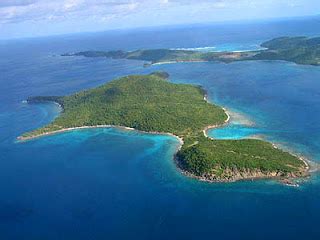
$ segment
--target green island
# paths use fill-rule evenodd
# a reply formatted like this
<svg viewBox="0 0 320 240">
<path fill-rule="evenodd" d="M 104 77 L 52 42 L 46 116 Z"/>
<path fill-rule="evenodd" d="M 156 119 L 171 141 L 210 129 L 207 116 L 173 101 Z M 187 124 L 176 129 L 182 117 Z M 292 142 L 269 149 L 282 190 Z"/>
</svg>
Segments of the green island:
<svg viewBox="0 0 320 240">
<path fill-rule="evenodd" d="M 50 124 L 20 136 L 18 140 L 25 140 L 75 129 L 99 127 L 120 127 L 133 128 L 141 131 L 160 134 L 172 134 L 180 139 L 181 144 L 175 157 L 177 165 L 187 175 L 208 181 L 228 182 L 246 179 L 269 178 L 276 178 L 281 180 L 308 176 L 308 167 L 306 163 L 297 157 L 274 146 L 270 143 L 256 139 L 232 140 L 218 140 L 207 137 L 205 133 L 207 129 L 220 126 L 226 123 L 229 118 L 224 109 L 206 101 L 206 92 L 199 86 L 171 83 L 168 79 L 168 74 L 163 72 L 157 72 L 147 75 L 135 75 L 119 78 L 96 88 L 83 91 L 67 96 L 30 97 L 27 103 L 35 103 L 47 101 L 56 102 L 62 106 L 63 110 L 59 116 Z"/>
<path fill-rule="evenodd" d="M 260 52 L 251 59 L 256 60 L 282 60 L 296 63 L 299 64 L 320 66 L 320 37 L 313 38 L 303 37 L 280 37 L 264 43 L 260 46 L 267 48 L 267 50 Z"/>
<path fill-rule="evenodd" d="M 261 46 L 266 49 L 253 51 L 237 52 L 203 52 L 191 50 L 158 49 L 128 51 L 128 52 L 119 50 L 117 51 L 86 51 L 75 53 L 69 53 L 61 55 L 63 56 L 74 56 L 97 57 L 104 57 L 118 59 L 126 59 L 141 60 L 149 62 L 151 63 L 145 65 L 153 64 L 179 62 L 204 62 L 219 61 L 227 63 L 237 61 L 262 60 L 281 60 L 293 62 L 298 64 L 313 65 L 320 65 L 320 37 L 313 38 L 303 37 L 281 37 L 262 43 Z"/>
</svg>

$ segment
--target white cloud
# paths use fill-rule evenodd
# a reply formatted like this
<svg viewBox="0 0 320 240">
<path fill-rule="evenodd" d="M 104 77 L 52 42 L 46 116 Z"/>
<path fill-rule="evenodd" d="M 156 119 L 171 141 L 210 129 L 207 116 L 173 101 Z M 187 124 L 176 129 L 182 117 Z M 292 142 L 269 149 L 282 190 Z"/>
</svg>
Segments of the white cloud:
<svg viewBox="0 0 320 240">
<path fill-rule="evenodd" d="M 66 10 L 70 9 L 75 8 L 82 4 L 84 2 L 81 0 L 68 0 L 64 2 L 64 7 Z"/>
<path fill-rule="evenodd" d="M 25 6 L 30 5 L 37 2 L 37 0 L 1 0 L 0 3 L 0 8 L 6 7 L 19 6 Z"/>
<path fill-rule="evenodd" d="M 33 25 L 34 28 L 41 29 L 34 26 L 41 26 L 46 29 L 57 29 L 58 33 L 70 32 L 74 31 L 76 25 L 77 31 L 99 30 L 115 28 L 121 28 L 149 26 L 168 24 L 194 23 L 201 22 L 264 18 L 300 15 L 315 14 L 320 12 L 320 0 L 0 0 L 0 28 L 13 29 L 15 25 L 19 30 L 24 26 Z"/>
<path fill-rule="evenodd" d="M 32 0 L 26 2 L 20 1 L 10 1 L 8 0 L 4 3 L 0 1 L 0 23 L 14 23 L 26 21 L 37 21 L 45 19 L 47 20 L 68 19 L 73 19 L 79 17 L 99 18 L 104 19 L 109 18 L 105 15 L 117 15 L 126 14 L 129 12 L 134 11 L 139 4 L 140 1 L 135 1 L 125 0 L 121 1 L 111 0 L 72 0 L 38 1 Z"/>
<path fill-rule="evenodd" d="M 190 7 L 190 10 L 194 11 L 198 9 L 209 9 L 213 11 L 216 9 L 223 9 L 230 10 L 238 8 L 252 8 L 274 6 L 276 5 L 290 8 L 300 6 L 300 7 L 308 2 L 313 2 L 316 0 L 228 0 L 53 0 L 0 0 L 0 23 L 4 24 L 4 23 L 28 21 L 38 21 L 44 19 L 54 20 L 61 19 L 73 19 L 79 17 L 91 17 L 105 19 L 125 16 L 128 14 L 136 14 L 140 12 L 152 11 L 156 14 L 164 9 L 168 9 L 171 11 L 173 7 L 177 11 L 184 10 L 185 6 Z"/>
</svg>

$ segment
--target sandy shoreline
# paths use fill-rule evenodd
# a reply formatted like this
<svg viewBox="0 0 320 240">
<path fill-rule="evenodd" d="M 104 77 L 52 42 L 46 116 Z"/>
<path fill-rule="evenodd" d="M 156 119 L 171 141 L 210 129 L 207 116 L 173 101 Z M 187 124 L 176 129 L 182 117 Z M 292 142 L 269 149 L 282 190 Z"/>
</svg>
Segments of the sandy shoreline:
<svg viewBox="0 0 320 240">
<path fill-rule="evenodd" d="M 147 134 L 167 135 L 178 139 L 179 143 L 176 151 L 174 155 L 175 162 L 178 169 L 185 175 L 189 177 L 197 179 L 201 181 L 212 182 L 230 182 L 228 181 L 213 181 L 202 176 L 197 176 L 183 169 L 183 168 L 176 157 L 177 154 L 184 144 L 184 140 L 180 137 L 171 133 L 161 132 L 148 132 L 129 127 L 117 125 L 95 125 L 93 126 L 84 126 L 78 127 L 64 128 L 57 130 L 36 135 L 32 136 L 25 136 L 27 137 L 21 136 L 17 137 L 17 141 L 26 141 L 38 138 L 57 134 L 70 131 L 77 130 L 85 129 L 104 128 L 116 128 L 122 130 L 131 131 L 135 131 Z M 210 139 L 214 139 L 212 137 L 208 136 L 207 132 L 211 129 L 220 128 L 230 123 L 232 119 L 232 112 L 226 109 L 227 108 L 222 108 L 227 116 L 227 119 L 222 124 L 210 125 L 204 128 L 203 131 L 204 136 Z M 287 185 L 294 186 L 298 186 L 289 178 L 282 178 L 266 176 L 260 176 L 262 177 L 251 178 L 253 177 L 247 178 L 243 178 L 235 180 L 236 181 L 246 180 L 263 179 L 273 179 L 278 180 Z M 309 174 L 311 167 L 311 162 L 302 156 L 294 153 L 291 151 L 287 151 L 291 154 L 295 156 L 302 161 L 305 165 L 305 169 Z M 279 149 L 285 149 L 277 144 L 271 142 L 273 147 Z M 206 93 L 204 96 L 204 101 L 209 102 Z M 60 107 L 63 112 L 63 107 L 58 103 L 54 102 L 56 104 Z M 261 136 L 259 139 L 264 140 Z"/>
<path fill-rule="evenodd" d="M 296 157 L 300 160 L 305 164 L 305 167 L 307 171 L 312 172 L 313 170 L 312 166 L 312 162 L 300 154 L 295 152 L 293 151 L 295 150 L 289 149 L 280 144 L 274 143 L 273 142 L 271 143 L 274 148 L 279 149 L 286 151 L 287 151 L 292 155 Z M 257 138 L 263 140 L 265 140 L 262 138 Z"/>
<path fill-rule="evenodd" d="M 140 132 L 142 133 L 149 134 L 168 135 L 176 138 L 179 140 L 179 144 L 182 145 L 183 143 L 183 139 L 178 136 L 175 135 L 170 133 L 154 132 L 148 132 L 140 130 L 138 130 L 134 128 L 117 125 L 96 125 L 92 126 L 84 126 L 78 127 L 64 128 L 57 130 L 40 134 L 32 136 L 25 136 L 27 137 L 21 136 L 17 137 L 17 140 L 22 141 L 26 141 L 34 139 L 57 134 L 71 131 L 76 130 L 88 129 L 101 128 L 115 128 L 123 130 L 134 131 Z"/>
<path fill-rule="evenodd" d="M 168 64 L 183 63 L 205 63 L 210 61 L 200 60 L 182 60 L 180 61 L 169 61 L 159 62 L 149 64 L 151 65 L 161 65 Z"/>
<path fill-rule="evenodd" d="M 212 137 L 208 136 L 207 132 L 211 129 L 218 128 L 222 127 L 230 123 L 230 119 L 231 119 L 230 115 L 226 109 L 224 108 L 223 108 L 226 115 L 227 115 L 227 119 L 225 120 L 223 124 L 215 125 L 210 125 L 206 127 L 203 131 L 204 136 L 210 139 L 214 139 Z"/>
<path fill-rule="evenodd" d="M 295 152 L 291 149 L 288 149 L 278 144 L 269 141 L 260 136 L 261 137 L 255 137 L 255 139 L 257 139 L 270 142 L 274 148 L 289 152 L 292 155 L 296 157 L 301 161 L 304 163 L 306 173 L 309 173 L 314 172 L 319 170 L 319 166 L 314 166 L 313 162 L 309 160 L 305 157 Z M 233 121 L 233 118 L 238 118 L 238 114 L 226 109 L 227 108 L 223 108 L 227 116 L 227 118 L 223 124 L 219 125 L 211 125 L 206 127 L 203 131 L 204 136 L 210 139 L 215 139 L 209 136 L 208 135 L 208 131 L 211 129 L 224 127 Z M 271 177 L 265 177 L 261 176 L 263 177 L 258 177 L 254 178 L 250 177 L 237 180 L 236 181 L 254 180 L 273 179 L 277 180 L 286 185 L 295 187 L 299 186 L 298 184 L 293 181 L 294 180 L 289 178 Z M 184 170 L 182 170 L 183 173 L 188 176 L 197 179 L 201 181 L 212 182 L 218 182 L 209 180 L 204 177 L 195 176 L 195 175 Z M 254 121 L 252 123 L 250 119 L 245 119 L 245 121 L 244 125 L 254 125 Z M 207 96 L 207 95 L 204 95 L 204 101 L 205 99 L 208 103 Z M 224 182 L 226 181 L 222 181 L 220 182 Z M 234 116 L 235 113 L 235 117 Z"/>
</svg>

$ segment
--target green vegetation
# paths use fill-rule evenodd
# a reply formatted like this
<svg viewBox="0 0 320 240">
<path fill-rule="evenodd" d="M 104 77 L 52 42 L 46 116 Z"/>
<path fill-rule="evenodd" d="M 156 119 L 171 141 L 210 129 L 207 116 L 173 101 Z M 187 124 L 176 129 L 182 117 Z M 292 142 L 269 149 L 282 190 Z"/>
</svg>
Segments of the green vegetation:
<svg viewBox="0 0 320 240">
<path fill-rule="evenodd" d="M 225 173 L 225 169 L 249 171 L 252 170 L 258 170 L 264 173 L 269 173 L 273 172 L 278 176 L 286 176 L 293 172 L 299 171 L 303 165 L 302 161 L 298 159 L 294 156 L 288 153 L 275 148 L 270 143 L 255 139 L 235 140 L 213 140 L 202 136 L 197 139 L 198 144 L 192 144 L 192 142 L 186 142 L 177 156 L 185 160 L 185 168 L 189 171 L 201 176 L 211 174 L 214 180 L 218 176 L 222 177 Z"/>
<path fill-rule="evenodd" d="M 244 58 L 249 58 L 255 55 L 257 52 L 244 52 L 240 53 L 230 52 L 204 52 L 184 50 L 158 49 L 152 49 L 150 50 L 138 50 L 130 52 L 116 51 L 88 51 L 80 52 L 72 54 L 63 54 L 63 56 L 74 56 L 97 57 L 104 57 L 118 59 L 124 59 L 141 60 L 151 62 L 152 64 L 156 63 L 169 62 L 185 62 L 208 61 L 218 61 L 229 62 Z"/>
<path fill-rule="evenodd" d="M 268 50 L 262 51 L 258 54 L 251 58 L 253 59 L 272 60 L 283 60 L 298 63 L 296 64 L 316 65 L 320 65 L 320 38 L 294 37 L 280 37 L 282 38 L 277 38 L 262 44 L 263 47 L 268 48 Z"/>
<path fill-rule="evenodd" d="M 294 62 L 298 64 L 320 65 L 320 38 L 294 37 L 281 37 L 265 42 L 260 46 L 267 48 L 266 50 L 243 52 L 204 52 L 184 50 L 161 49 L 139 50 L 128 52 L 120 51 L 88 51 L 71 54 L 65 54 L 62 56 L 74 56 L 97 57 L 103 57 L 123 59 L 130 59 L 147 61 L 152 63 L 171 62 L 185 62 L 208 61 L 217 61 L 228 62 L 250 60 L 282 60 Z"/>
<path fill-rule="evenodd" d="M 27 101 L 32 102 L 41 99 L 46 101 L 49 99 L 57 99 L 64 107 L 63 113 L 51 124 L 30 134 L 36 134 L 43 132 L 64 128 L 68 128 L 84 126 L 107 125 L 117 125 L 131 127 L 140 130 L 150 132 L 169 132 L 181 136 L 185 136 L 200 132 L 202 129 L 211 124 L 221 124 L 226 120 L 227 116 L 221 108 L 208 103 L 203 99 L 203 90 L 199 87 L 188 85 L 173 84 L 160 77 L 158 72 L 154 74 L 143 76 L 134 76 L 124 77 L 97 88 L 80 92 L 73 95 L 60 98 L 54 97 L 40 97 L 32 98 Z"/>
<path fill-rule="evenodd" d="M 153 74 L 129 76 L 112 81 L 99 87 L 63 97 L 35 97 L 28 99 L 29 103 L 44 101 L 55 101 L 62 105 L 65 110 L 51 124 L 24 135 L 21 139 L 33 138 L 44 134 L 67 128 L 87 126 L 106 125 L 113 125 L 130 127 L 147 132 L 172 133 L 184 139 L 184 143 L 177 155 L 179 166 L 196 176 L 217 180 L 235 180 L 243 178 L 264 177 L 273 172 L 278 176 L 301 176 L 305 171 L 303 162 L 288 153 L 275 148 L 271 144 L 258 140 L 213 140 L 205 137 L 202 132 L 208 125 L 221 125 L 227 120 L 227 116 L 222 108 L 209 103 L 204 100 L 204 90 L 198 86 L 171 83 L 166 80 L 168 73 L 158 72 Z M 241 177 L 234 178 L 235 173 L 240 173 Z M 252 171 L 262 173 L 253 176 Z"/>
</svg>

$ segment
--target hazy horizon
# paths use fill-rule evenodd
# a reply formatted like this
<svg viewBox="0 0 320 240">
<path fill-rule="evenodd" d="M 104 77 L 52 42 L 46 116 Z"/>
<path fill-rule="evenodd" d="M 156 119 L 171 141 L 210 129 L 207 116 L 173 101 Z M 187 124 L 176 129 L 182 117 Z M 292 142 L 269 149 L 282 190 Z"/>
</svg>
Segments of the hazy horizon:
<svg viewBox="0 0 320 240">
<path fill-rule="evenodd" d="M 313 0 L 267 0 L 263 1 L 253 0 L 169 0 L 123 0 L 119 1 L 111 0 L 59 0 L 52 2 L 45 0 L 2 0 L 0 3 L 0 39 L 11 39 L 47 36 L 89 32 L 100 32 L 118 29 L 131 29 L 175 25 L 200 24 L 242 21 L 251 22 L 265 20 L 272 20 L 276 19 L 315 16 L 319 14 L 320 6 L 320 2 Z"/>
<path fill-rule="evenodd" d="M 273 18 L 267 18 L 250 20 L 244 19 L 246 20 L 238 20 L 207 22 L 184 23 L 178 24 L 169 24 L 150 26 L 142 26 L 127 28 L 121 28 L 107 29 L 92 31 L 71 32 L 65 33 L 59 33 L 46 35 L 26 36 L 18 37 L 2 38 L 0 34 L 0 41 L 21 40 L 34 39 L 38 39 L 50 37 L 56 37 L 77 36 L 91 34 L 98 34 L 122 32 L 128 32 L 148 30 L 152 30 L 159 31 L 157 30 L 167 29 L 184 28 L 188 26 L 194 27 L 209 26 L 232 26 L 233 24 L 246 25 L 264 23 L 280 22 L 293 21 L 297 21 L 305 19 L 320 19 L 320 15 L 310 15 L 306 16 L 281 17 Z"/>
</svg>

